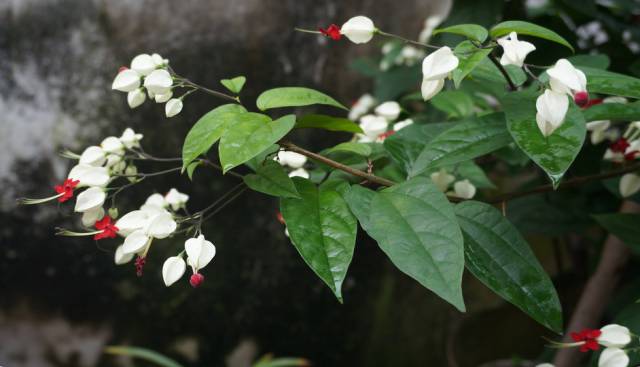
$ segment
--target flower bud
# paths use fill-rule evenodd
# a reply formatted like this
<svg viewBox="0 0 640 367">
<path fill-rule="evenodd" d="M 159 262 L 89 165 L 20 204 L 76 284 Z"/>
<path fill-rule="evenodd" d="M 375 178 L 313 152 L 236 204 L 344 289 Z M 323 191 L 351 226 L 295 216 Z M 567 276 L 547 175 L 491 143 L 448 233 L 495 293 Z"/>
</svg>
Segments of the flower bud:
<svg viewBox="0 0 640 367">
<path fill-rule="evenodd" d="M 154 98 L 156 103 L 164 103 L 170 100 L 173 94 L 170 90 L 168 93 L 155 95 Z"/>
<path fill-rule="evenodd" d="M 581 71 L 577 69 L 566 59 L 559 59 L 555 65 L 547 70 L 550 86 L 552 90 L 558 93 L 564 93 L 570 95 L 579 92 L 586 92 L 586 86 L 587 82 L 585 74 Z"/>
<path fill-rule="evenodd" d="M 288 176 L 291 177 L 301 177 L 307 179 L 310 177 L 309 173 L 303 168 L 298 168 L 298 169 L 291 171 Z"/>
<path fill-rule="evenodd" d="M 205 278 L 202 274 L 198 273 L 194 273 L 190 278 L 190 283 L 193 288 L 197 288 L 202 285 L 203 281 L 204 283 Z"/>
<path fill-rule="evenodd" d="M 124 92 L 128 92 L 132 91 L 136 89 L 140 86 L 140 79 L 141 75 L 134 70 L 126 69 L 119 72 L 114 80 L 112 84 L 112 89 Z"/>
<path fill-rule="evenodd" d="M 630 173 L 622 176 L 620 180 L 619 186 L 619 190 L 622 197 L 629 197 L 637 193 L 640 189 L 640 175 L 632 173 Z"/>
<path fill-rule="evenodd" d="M 563 94 L 547 89 L 544 93 L 537 98 L 536 103 L 537 114 L 536 115 L 536 122 L 543 136 L 547 137 L 552 134 L 555 130 L 561 126 L 564 121 L 569 105 L 567 97 Z"/>
<path fill-rule="evenodd" d="M 138 88 L 134 90 L 127 93 L 127 101 L 130 108 L 133 109 L 143 104 L 146 99 L 146 94 L 142 88 Z"/>
<path fill-rule="evenodd" d="M 174 116 L 180 113 L 183 107 L 183 103 L 181 99 L 173 98 L 168 101 L 165 106 L 165 112 L 167 117 L 169 118 Z"/>
<path fill-rule="evenodd" d="M 164 282 L 167 287 L 170 286 L 179 280 L 184 274 L 186 269 L 186 265 L 184 261 L 181 256 L 175 256 L 169 258 L 164 262 L 162 270 L 162 274 Z"/>
<path fill-rule="evenodd" d="M 357 44 L 367 43 L 372 39 L 376 29 L 372 20 L 366 17 L 362 16 L 357 16 L 350 19 L 345 23 L 343 25 L 340 30 L 340 33 L 345 36 L 351 41 Z"/>
<path fill-rule="evenodd" d="M 131 68 L 139 73 L 144 76 L 149 74 L 156 69 L 156 64 L 151 56 L 147 54 L 140 54 L 133 58 L 131 62 Z"/>
<path fill-rule="evenodd" d="M 144 87 L 149 91 L 155 95 L 168 93 L 173 83 L 173 80 L 169 72 L 163 69 L 156 69 L 146 76 L 144 80 Z"/>
<path fill-rule="evenodd" d="M 401 112 L 401 107 L 397 102 L 393 101 L 389 101 L 381 104 L 375 109 L 375 113 L 379 116 L 383 117 L 389 121 L 393 121 L 397 119 Z"/>
<path fill-rule="evenodd" d="M 580 107 L 586 107 L 589 102 L 589 96 L 588 92 L 584 91 L 580 91 L 574 94 L 574 102 Z"/>
<path fill-rule="evenodd" d="M 628 355 L 622 349 L 616 348 L 606 348 L 600 355 L 598 362 L 598 367 L 626 367 L 629 365 L 630 359 Z"/>
<path fill-rule="evenodd" d="M 464 179 L 466 180 L 459 181 L 454 184 L 454 188 L 455 196 L 465 199 L 470 199 L 474 197 L 476 193 L 476 188 L 468 179 Z"/>
</svg>

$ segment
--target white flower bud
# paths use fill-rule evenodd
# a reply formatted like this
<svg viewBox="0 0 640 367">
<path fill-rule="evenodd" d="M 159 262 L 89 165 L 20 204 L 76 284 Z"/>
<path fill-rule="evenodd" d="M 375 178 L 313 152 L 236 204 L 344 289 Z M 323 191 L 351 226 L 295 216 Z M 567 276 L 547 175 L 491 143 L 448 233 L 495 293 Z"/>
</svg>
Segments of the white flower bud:
<svg viewBox="0 0 640 367">
<path fill-rule="evenodd" d="M 85 211 L 82 216 L 81 219 L 82 224 L 86 227 L 90 227 L 94 225 L 96 221 L 97 221 L 103 218 L 105 213 L 104 209 L 102 206 L 95 208 Z"/>
<path fill-rule="evenodd" d="M 143 104 L 146 99 L 146 94 L 142 88 L 139 88 L 132 91 L 128 92 L 127 97 L 127 101 L 130 108 L 133 109 Z"/>
<path fill-rule="evenodd" d="M 303 168 L 298 168 L 298 169 L 291 171 L 288 176 L 291 177 L 301 177 L 307 179 L 310 177 L 309 173 Z"/>
<path fill-rule="evenodd" d="M 164 103 L 170 100 L 173 95 L 172 91 L 167 92 L 169 93 L 155 95 L 154 98 L 156 103 Z"/>
<path fill-rule="evenodd" d="M 287 151 L 279 151 L 277 155 L 277 160 L 281 165 L 290 167 L 296 169 L 303 167 L 307 160 L 307 157 L 301 154 L 295 152 Z"/>
<path fill-rule="evenodd" d="M 516 32 L 511 32 L 509 36 L 501 38 L 497 41 L 504 51 L 500 61 L 501 65 L 514 65 L 522 68 L 525 59 L 528 54 L 536 49 L 534 45 L 528 42 L 518 40 Z"/>
<path fill-rule="evenodd" d="M 169 204 L 174 211 L 179 209 L 185 205 L 190 196 L 180 192 L 174 188 L 171 188 L 164 198 L 167 204 Z"/>
<path fill-rule="evenodd" d="M 173 80 L 169 72 L 163 69 L 156 69 L 146 76 L 144 80 L 144 87 L 148 90 L 155 95 L 168 93 L 173 83 Z"/>
<path fill-rule="evenodd" d="M 96 187 L 91 187 L 86 190 L 80 193 L 77 198 L 74 210 L 76 212 L 85 212 L 102 206 L 106 198 L 106 194 L 102 188 Z"/>
<path fill-rule="evenodd" d="M 128 69 L 119 72 L 115 78 L 112 84 L 112 89 L 124 92 L 128 92 L 132 91 L 136 89 L 140 86 L 140 81 L 141 75 L 134 70 Z"/>
<path fill-rule="evenodd" d="M 597 338 L 597 342 L 603 346 L 608 347 L 615 347 L 620 348 L 624 347 L 631 342 L 631 335 L 630 330 L 626 327 L 616 324 L 610 324 L 605 326 L 600 329 L 601 335 Z"/>
<path fill-rule="evenodd" d="M 537 124 L 543 136 L 547 137 L 552 134 L 555 130 L 561 126 L 564 121 L 569 106 L 569 102 L 566 95 L 548 89 L 536 99 L 536 111 L 537 109 L 536 120 Z"/>
<path fill-rule="evenodd" d="M 394 131 L 398 131 L 404 128 L 413 124 L 415 122 L 411 119 L 407 119 L 400 121 L 393 125 L 393 127 Z"/>
<path fill-rule="evenodd" d="M 397 119 L 401 112 L 401 107 L 397 102 L 393 101 L 389 101 L 381 104 L 375 109 L 375 113 L 379 116 L 383 117 L 389 121 L 393 121 Z"/>
<path fill-rule="evenodd" d="M 91 146 L 86 148 L 81 155 L 79 160 L 79 164 L 95 166 L 99 166 L 103 165 L 106 159 L 105 152 L 101 147 L 97 146 Z"/>
<path fill-rule="evenodd" d="M 355 102 L 350 111 L 348 118 L 353 121 L 355 121 L 365 114 L 373 107 L 376 102 L 374 98 L 369 94 L 364 94 Z"/>
<path fill-rule="evenodd" d="M 372 20 L 364 16 L 357 16 L 348 20 L 341 28 L 340 33 L 347 37 L 351 42 L 358 44 L 367 43 L 372 39 L 376 29 Z"/>
<path fill-rule="evenodd" d="M 173 98 L 168 101 L 165 106 L 165 112 L 167 117 L 169 118 L 174 116 L 180 113 L 183 107 L 183 103 L 181 99 Z"/>
<path fill-rule="evenodd" d="M 126 128 L 123 133 L 119 139 L 121 142 L 126 148 L 130 148 L 139 146 L 139 143 L 143 136 L 142 134 L 138 134 L 134 132 L 134 130 L 130 128 Z"/>
<path fill-rule="evenodd" d="M 122 142 L 117 138 L 113 136 L 111 136 L 106 138 L 102 141 L 100 145 L 103 150 L 107 153 L 118 154 L 122 154 L 124 151 L 124 146 Z"/>
<path fill-rule="evenodd" d="M 619 183 L 619 190 L 622 197 L 629 197 L 637 193 L 640 189 L 640 175 L 634 173 L 630 173 L 622 176 Z"/>
<path fill-rule="evenodd" d="M 176 282 L 182 277 L 185 272 L 186 268 L 186 264 L 181 256 L 175 256 L 169 258 L 164 262 L 162 270 L 162 274 L 164 282 L 167 287 L 170 286 Z"/>
<path fill-rule="evenodd" d="M 140 74 L 144 76 L 149 74 L 156 69 L 156 64 L 151 56 L 147 54 L 140 54 L 133 58 L 131 62 L 131 68 Z"/>
<path fill-rule="evenodd" d="M 388 127 L 388 121 L 383 117 L 372 115 L 364 115 L 360 120 L 360 126 L 366 136 L 373 141 L 377 139 L 379 135 L 385 133 Z"/>
<path fill-rule="evenodd" d="M 437 172 L 435 172 L 430 175 L 430 177 L 433 182 L 440 191 L 445 192 L 451 183 L 455 181 L 455 177 L 447 172 L 443 167 Z"/>
<path fill-rule="evenodd" d="M 626 367 L 629 365 L 630 359 L 628 355 L 621 349 L 617 348 L 607 348 L 602 351 L 598 360 L 598 367 Z"/>
</svg>

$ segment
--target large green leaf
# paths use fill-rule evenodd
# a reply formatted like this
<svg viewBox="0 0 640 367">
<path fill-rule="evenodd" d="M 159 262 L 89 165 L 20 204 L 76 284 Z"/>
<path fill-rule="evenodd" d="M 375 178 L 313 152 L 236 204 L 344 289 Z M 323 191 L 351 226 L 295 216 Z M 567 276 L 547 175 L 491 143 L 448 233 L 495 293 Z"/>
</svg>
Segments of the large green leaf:
<svg viewBox="0 0 640 367">
<path fill-rule="evenodd" d="M 105 353 L 115 355 L 126 356 L 147 361 L 152 363 L 155 365 L 163 367 L 183 367 L 179 363 L 159 353 L 152 350 L 138 347 L 124 346 L 110 346 L 105 348 Z"/>
<path fill-rule="evenodd" d="M 536 123 L 536 94 L 531 91 L 512 92 L 503 98 L 503 106 L 507 119 L 508 129 L 517 145 L 539 166 L 547 173 L 554 186 L 558 185 L 562 177 L 580 151 L 586 135 L 586 126 L 583 115 L 577 107 L 571 103 L 563 124 L 548 137 L 543 136 Z"/>
<path fill-rule="evenodd" d="M 274 144 L 287 134 L 295 126 L 295 116 L 291 115 L 283 116 L 277 120 L 273 121 L 266 115 L 255 113 L 246 113 L 237 116 L 238 122 L 224 134 L 220 141 L 219 150 L 220 161 L 223 168 L 223 173 L 245 162 L 258 155 Z"/>
<path fill-rule="evenodd" d="M 338 192 L 324 187 L 318 188 L 308 180 L 295 177 L 294 182 L 302 199 L 281 198 L 280 209 L 288 229 L 293 244 L 308 265 L 329 287 L 334 293 L 340 302 L 342 302 L 341 288 L 354 252 L 357 227 L 357 222 L 342 196 Z"/>
<path fill-rule="evenodd" d="M 323 93 L 309 88 L 297 87 L 281 87 L 268 90 L 260 94 L 256 102 L 258 108 L 263 111 L 268 109 L 284 107 L 296 107 L 317 104 L 328 105 L 348 110 L 347 108 L 331 97 Z"/>
<path fill-rule="evenodd" d="M 490 48 L 478 48 L 469 41 L 464 41 L 457 45 L 453 53 L 459 58 L 459 65 L 452 73 L 452 77 L 456 88 L 458 88 L 462 80 L 476 68 L 482 61 L 486 59 L 487 55 L 491 53 L 492 49 Z"/>
<path fill-rule="evenodd" d="M 385 149 L 395 161 L 402 165 L 406 173 L 409 172 L 415 161 L 428 142 L 444 131 L 450 128 L 454 123 L 444 123 L 414 124 L 403 129 L 385 139 L 383 145 Z"/>
<path fill-rule="evenodd" d="M 485 41 L 488 35 L 487 29 L 479 25 L 475 24 L 461 24 L 443 28 L 437 29 L 433 31 L 433 35 L 441 33 L 450 33 L 460 35 L 479 42 L 481 43 Z"/>
<path fill-rule="evenodd" d="M 332 131 L 342 131 L 356 133 L 361 133 L 363 132 L 359 125 L 349 119 L 317 114 L 313 114 L 309 115 L 305 115 L 299 118 L 296 123 L 296 128 L 317 128 Z"/>
<path fill-rule="evenodd" d="M 478 118 L 458 123 L 429 142 L 417 158 L 409 173 L 410 177 L 417 176 L 428 169 L 450 165 L 478 157 L 491 152 L 512 142 L 506 127 L 503 113 L 496 113 Z"/>
<path fill-rule="evenodd" d="M 587 78 L 587 90 L 591 92 L 635 98 L 640 98 L 640 79 L 629 76 L 595 68 L 587 67 L 579 67 L 585 74 Z"/>
<path fill-rule="evenodd" d="M 281 165 L 272 160 L 267 160 L 260 164 L 257 165 L 255 174 L 250 174 L 243 176 L 243 179 L 249 188 L 270 195 L 278 197 L 287 197 L 298 198 L 300 197 L 293 182 Z"/>
<path fill-rule="evenodd" d="M 505 21 L 494 26 L 490 31 L 490 35 L 494 38 L 496 38 L 507 35 L 512 32 L 515 32 L 519 35 L 528 35 L 552 41 L 567 47 L 573 52 L 574 50 L 570 43 L 554 31 L 528 22 L 513 20 L 515 21 Z"/>
<path fill-rule="evenodd" d="M 472 115 L 474 111 L 474 103 L 472 98 L 466 93 L 462 91 L 444 91 L 439 93 L 430 100 L 431 104 L 437 109 L 446 113 L 448 118 L 464 118 Z"/>
<path fill-rule="evenodd" d="M 402 271 L 462 311 L 465 309 L 461 287 L 464 259 L 462 235 L 452 207 L 443 193 L 439 191 L 429 179 L 419 177 L 383 190 L 378 193 L 355 185 L 345 196 L 351 210 L 355 214 L 364 230 L 373 238 L 396 266 Z"/>
<path fill-rule="evenodd" d="M 237 122 L 239 115 L 247 112 L 245 108 L 237 104 L 226 104 L 216 108 L 201 117 L 191 129 L 185 139 L 182 151 L 183 167 L 183 171 L 188 167 L 190 163 L 200 155 L 206 153 L 211 147 L 223 134 L 226 130 L 229 124 Z"/>
<path fill-rule="evenodd" d="M 490 205 L 475 201 L 466 201 L 455 206 L 455 210 L 464 238 L 466 266 L 478 279 L 503 298 L 516 306 L 546 327 L 558 333 L 562 332 L 562 319 L 561 306 L 555 289 L 550 279 L 516 228 L 503 216 L 501 212 Z"/>
<path fill-rule="evenodd" d="M 487 81 L 499 84 L 503 93 L 506 91 L 505 87 L 506 79 L 497 66 L 492 63 L 488 58 L 482 58 L 471 72 L 471 78 L 477 79 L 481 82 Z M 517 86 L 524 84 L 528 77 L 522 69 L 514 65 L 507 65 L 503 66 L 512 82 Z"/>
<path fill-rule="evenodd" d="M 599 224 L 609 232 L 617 237 L 626 244 L 637 252 L 640 252 L 640 214 L 618 213 L 611 214 L 595 215 L 593 216 Z"/>
<path fill-rule="evenodd" d="M 640 120 L 640 102 L 623 104 L 621 103 L 604 103 L 592 106 L 582 111 L 587 122 L 591 121 L 608 120 L 634 121 Z"/>
</svg>

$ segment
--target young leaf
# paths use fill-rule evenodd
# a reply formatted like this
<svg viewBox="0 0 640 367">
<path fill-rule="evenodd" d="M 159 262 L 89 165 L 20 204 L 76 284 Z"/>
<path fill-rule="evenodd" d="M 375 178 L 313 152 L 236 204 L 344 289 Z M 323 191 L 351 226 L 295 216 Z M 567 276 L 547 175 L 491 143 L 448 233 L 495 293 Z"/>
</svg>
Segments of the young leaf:
<svg viewBox="0 0 640 367">
<path fill-rule="evenodd" d="M 229 124 L 238 121 L 238 115 L 247 112 L 245 108 L 237 104 L 226 104 L 216 108 L 201 117 L 191 129 L 185 139 L 182 151 L 183 167 L 183 171 L 188 167 L 190 163 L 200 155 L 206 153 L 211 147 L 223 134 L 226 130 Z"/>
<path fill-rule="evenodd" d="M 328 95 L 312 89 L 300 87 L 283 87 L 279 88 L 276 88 L 265 91 L 259 96 L 256 103 L 258 108 L 262 111 L 273 108 L 307 106 L 307 105 L 320 104 L 332 106 L 346 110 L 349 110 L 347 108 Z"/>
<path fill-rule="evenodd" d="M 224 79 L 220 80 L 221 84 L 227 88 L 230 91 L 235 94 L 239 94 L 241 91 L 246 81 L 246 77 L 242 76 L 240 76 L 230 79 Z"/>
<path fill-rule="evenodd" d="M 292 129 L 295 124 L 295 116 L 291 115 L 283 116 L 277 120 L 273 121 L 266 115 L 255 113 L 247 113 L 237 116 L 238 122 L 222 136 L 219 146 L 219 157 L 224 173 L 258 155 L 274 144 L 287 134 Z"/>
<path fill-rule="evenodd" d="M 490 205 L 475 201 L 466 201 L 455 206 L 455 210 L 464 238 L 466 266 L 478 279 L 503 298 L 516 306 L 546 327 L 558 333 L 562 332 L 562 319 L 561 306 L 553 284 L 525 241 L 514 226 L 503 216 L 501 212 Z"/>
<path fill-rule="evenodd" d="M 456 220 L 452 205 L 448 201 L 444 194 L 437 189 L 430 179 L 419 177 L 377 192 L 355 186 L 345 194 L 345 198 L 364 229 L 378 244 L 396 266 L 402 271 L 462 311 L 465 309 L 461 287 L 464 259 L 462 234 Z"/>
<path fill-rule="evenodd" d="M 493 50 L 489 48 L 484 49 L 476 47 L 469 41 L 464 41 L 457 45 L 453 53 L 458 57 L 459 61 L 458 68 L 453 71 L 452 76 L 454 82 L 454 86 L 458 88 L 461 82 L 467 75 L 473 71 L 476 66 L 486 59 L 487 55 Z"/>
<path fill-rule="evenodd" d="M 569 42 L 555 32 L 546 28 L 537 25 L 532 23 L 521 21 L 505 21 L 494 26 L 490 31 L 491 37 L 498 38 L 507 35 L 512 32 L 515 32 L 519 35 L 528 35 L 548 40 L 562 45 L 568 48 L 573 52 L 575 51 Z"/>
<path fill-rule="evenodd" d="M 635 98 L 640 98 L 640 79 L 625 75 L 594 68 L 586 67 L 577 68 L 584 72 L 587 78 L 587 90 L 592 93 L 600 93 Z"/>
<path fill-rule="evenodd" d="M 307 180 L 296 177 L 293 180 L 302 199 L 282 198 L 280 204 L 280 209 L 288 229 L 291 241 L 310 268 L 328 285 L 340 302 L 343 300 L 341 290 L 354 251 L 357 228 L 357 222 L 343 198 L 338 192 L 324 188 L 317 188 L 314 184 Z"/>
<path fill-rule="evenodd" d="M 247 186 L 253 190 L 277 197 L 283 197 L 300 198 L 300 197 L 292 180 L 281 165 L 272 160 L 267 160 L 260 164 L 257 165 L 255 174 L 249 174 L 242 177 Z"/>
<path fill-rule="evenodd" d="M 317 128 L 332 131 L 342 131 L 356 133 L 361 133 L 363 132 L 359 125 L 348 119 L 324 115 L 314 114 L 309 115 L 305 115 L 298 119 L 295 128 Z"/>
<path fill-rule="evenodd" d="M 433 35 L 441 33 L 448 33 L 457 34 L 479 42 L 481 43 L 485 41 L 488 35 L 488 31 L 483 27 L 479 25 L 475 24 L 461 24 L 443 28 L 434 30 Z"/>
<path fill-rule="evenodd" d="M 640 215 L 636 214 L 620 213 L 611 214 L 595 215 L 592 217 L 603 227 L 609 232 L 617 237 L 635 251 L 640 252 Z"/>
<path fill-rule="evenodd" d="M 604 103 L 592 106 L 582 111 L 587 122 L 591 121 L 608 120 L 636 121 L 640 120 L 640 102 L 635 102 L 631 103 Z"/>
<path fill-rule="evenodd" d="M 509 132 L 518 146 L 539 166 L 547 173 L 554 186 L 558 185 L 563 175 L 570 166 L 581 149 L 586 135 L 586 126 L 583 115 L 577 107 L 571 103 L 563 124 L 548 137 L 543 136 L 536 123 L 536 94 L 530 91 L 511 92 L 503 98 L 503 107 L 506 115 Z"/>
<path fill-rule="evenodd" d="M 409 177 L 415 177 L 428 169 L 450 165 L 478 157 L 491 152 L 509 144 L 511 140 L 502 113 L 496 113 L 475 119 L 457 123 L 451 128 L 436 137 L 427 144 L 416 160 L 409 173 Z"/>
</svg>

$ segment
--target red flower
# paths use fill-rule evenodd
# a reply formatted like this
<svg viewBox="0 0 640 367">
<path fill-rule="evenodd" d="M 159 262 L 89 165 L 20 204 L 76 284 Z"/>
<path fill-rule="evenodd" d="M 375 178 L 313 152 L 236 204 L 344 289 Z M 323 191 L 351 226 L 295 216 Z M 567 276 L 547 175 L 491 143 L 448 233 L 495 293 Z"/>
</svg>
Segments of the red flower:
<svg viewBox="0 0 640 367">
<path fill-rule="evenodd" d="M 585 107 L 589 102 L 589 94 L 585 91 L 580 91 L 575 94 L 574 99 L 575 103 L 579 106 L 581 107 Z"/>
<path fill-rule="evenodd" d="M 632 151 L 624 155 L 624 159 L 627 161 L 631 161 L 635 160 L 636 156 L 640 153 L 640 151 L 635 150 L 637 151 Z"/>
<path fill-rule="evenodd" d="M 581 352 L 586 352 L 590 350 L 596 351 L 600 347 L 596 339 L 601 335 L 601 331 L 597 329 L 585 329 L 577 333 L 571 333 L 570 335 L 572 339 L 576 342 L 582 342 L 580 349 Z"/>
<path fill-rule="evenodd" d="M 340 40 L 342 36 L 340 32 L 340 27 L 335 24 L 331 24 L 328 28 L 324 29 L 325 28 L 319 28 L 319 30 L 321 34 L 334 40 Z"/>
<path fill-rule="evenodd" d="M 379 135 L 378 138 L 382 140 L 384 140 L 388 137 L 396 133 L 396 131 L 394 130 L 390 130 L 386 132 Z"/>
<path fill-rule="evenodd" d="M 278 211 L 276 215 L 277 219 L 281 224 L 285 225 L 285 223 L 282 213 Z"/>
<path fill-rule="evenodd" d="M 146 263 L 146 257 L 138 256 L 135 261 L 136 273 L 137 276 L 140 277 L 143 275 L 144 267 Z"/>
<path fill-rule="evenodd" d="M 62 203 L 68 200 L 73 197 L 73 189 L 78 185 L 80 181 L 71 179 L 66 179 L 62 185 L 58 185 L 54 186 L 55 191 L 59 194 L 64 194 L 58 197 L 58 201 Z"/>
<path fill-rule="evenodd" d="M 94 240 L 98 240 L 106 238 L 115 238 L 119 229 L 113 224 L 110 216 L 105 216 L 94 224 L 95 228 L 103 232 L 98 233 L 94 236 Z"/>
<path fill-rule="evenodd" d="M 190 280 L 190 285 L 191 283 L 192 287 L 196 288 L 198 287 L 204 282 L 205 278 L 202 274 L 198 273 L 194 273 L 191 277 Z"/>
<path fill-rule="evenodd" d="M 612 151 L 618 153 L 625 153 L 626 149 L 630 146 L 629 142 L 624 138 L 619 138 L 619 139 L 610 145 L 611 152 Z"/>
<path fill-rule="evenodd" d="M 592 99 L 589 99 L 584 106 L 580 106 L 584 109 L 591 107 L 591 106 L 603 103 L 603 99 L 601 98 L 596 98 Z"/>
</svg>

